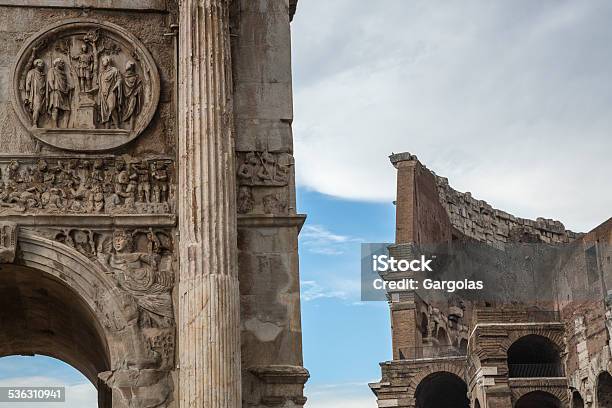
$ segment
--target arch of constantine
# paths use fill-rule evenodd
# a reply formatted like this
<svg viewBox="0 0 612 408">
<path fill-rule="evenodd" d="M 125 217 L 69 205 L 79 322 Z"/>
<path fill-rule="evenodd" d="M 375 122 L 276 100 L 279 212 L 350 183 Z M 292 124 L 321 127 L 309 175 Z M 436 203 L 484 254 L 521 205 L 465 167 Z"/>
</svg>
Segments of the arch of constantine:
<svg viewBox="0 0 612 408">
<path fill-rule="evenodd" d="M 97 387 L 99 407 L 303 407 L 303 387 L 309 376 L 302 362 L 297 236 L 306 216 L 296 213 L 292 132 L 292 101 L 290 25 L 298 0 L 113 0 L 0 0 L 0 352 L 0 356 L 41 354 L 57 358 L 75 367 Z"/>
</svg>

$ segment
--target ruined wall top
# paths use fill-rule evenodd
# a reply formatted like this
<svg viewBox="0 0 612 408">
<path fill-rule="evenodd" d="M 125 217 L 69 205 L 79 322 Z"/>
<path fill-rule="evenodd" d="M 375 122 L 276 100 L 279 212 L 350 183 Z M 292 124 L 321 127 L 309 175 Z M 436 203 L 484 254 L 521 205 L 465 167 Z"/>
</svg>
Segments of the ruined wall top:
<svg viewBox="0 0 612 408">
<path fill-rule="evenodd" d="M 499 247 L 508 242 L 525 242 L 568 243 L 582 235 L 566 229 L 560 221 L 540 217 L 534 220 L 517 217 L 506 212 L 495 208 L 485 201 L 474 198 L 470 192 L 459 192 L 450 186 L 447 178 L 436 175 L 433 171 L 427 170 L 434 175 L 441 205 L 445 209 L 452 227 L 468 237 Z M 406 162 L 420 163 L 417 157 L 407 152 L 390 155 L 390 161 L 396 167 Z"/>
</svg>

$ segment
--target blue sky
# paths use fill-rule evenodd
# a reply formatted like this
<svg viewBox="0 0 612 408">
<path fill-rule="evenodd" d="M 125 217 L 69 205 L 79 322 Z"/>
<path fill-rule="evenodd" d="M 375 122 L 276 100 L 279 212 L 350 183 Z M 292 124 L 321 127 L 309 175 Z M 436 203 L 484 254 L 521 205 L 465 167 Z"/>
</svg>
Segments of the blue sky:
<svg viewBox="0 0 612 408">
<path fill-rule="evenodd" d="M 300 270 L 302 286 L 302 306 L 303 340 L 305 365 L 312 374 L 306 390 L 312 407 L 330 407 L 339 402 L 352 403 L 351 407 L 373 407 L 377 404 L 366 383 L 379 379 L 378 363 L 390 358 L 390 326 L 387 302 L 360 302 L 360 242 L 386 242 L 393 240 L 394 222 L 394 207 L 391 202 L 383 203 L 361 202 L 335 198 L 307 189 L 298 189 L 298 209 L 309 216 L 300 236 Z M 12 356 L 0 359 L 0 385 L 20 384 L 24 381 L 45 382 L 70 386 L 81 385 L 77 389 L 71 388 L 80 397 L 79 407 L 95 406 L 95 391 L 81 374 L 63 362 L 43 356 L 29 357 Z M 0 407 L 11 408 L 15 406 L 0 403 Z M 66 407 L 75 407 L 67 401 Z M 84 390 L 89 390 L 89 394 L 82 395 Z"/>
<path fill-rule="evenodd" d="M 307 386 L 307 394 L 313 407 L 335 407 L 341 402 L 356 407 L 376 407 L 375 400 L 365 383 L 380 379 L 378 363 L 389 359 L 391 350 L 388 308 L 386 302 L 360 302 L 360 242 L 393 242 L 394 220 L 394 206 L 390 203 L 374 203 L 343 200 L 305 189 L 298 189 L 298 208 L 309 215 L 300 238 L 300 270 L 302 285 L 302 317 L 305 366 L 311 371 L 311 378 Z"/>
<path fill-rule="evenodd" d="M 608 0 L 577 1 L 567 0 L 464 0 L 460 2 L 421 0 L 386 0 L 374 4 L 366 0 L 301 0 L 292 26 L 295 118 L 294 134 L 299 211 L 309 214 L 300 238 L 304 359 L 312 376 L 306 388 L 311 408 L 374 408 L 376 404 L 365 382 L 379 379 L 379 362 L 390 358 L 390 324 L 385 302 L 359 303 L 359 242 L 393 242 L 395 173 L 387 158 L 391 152 L 409 151 L 438 174 L 448 177 L 451 185 L 514 215 L 533 219 L 540 216 L 561 220 L 570 230 L 588 231 L 611 216 L 612 189 L 607 188 L 612 170 L 612 114 L 612 24 L 612 3 Z M 61 381 L 74 385 L 74 397 L 87 398 L 85 380 L 61 363 L 39 358 L 17 357 L 0 359 L 0 385 L 9 378 L 34 376 L 41 381 Z M 89 406 L 80 399 L 78 408 Z"/>
</svg>

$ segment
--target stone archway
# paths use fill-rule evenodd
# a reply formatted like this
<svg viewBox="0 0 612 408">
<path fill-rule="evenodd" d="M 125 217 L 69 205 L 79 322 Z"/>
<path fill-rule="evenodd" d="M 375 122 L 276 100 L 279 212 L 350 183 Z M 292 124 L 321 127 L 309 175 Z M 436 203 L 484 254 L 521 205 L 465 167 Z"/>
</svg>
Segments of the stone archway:
<svg viewBox="0 0 612 408">
<path fill-rule="evenodd" d="M 98 379 L 98 374 L 110 371 L 110 354 L 105 334 L 95 316 L 77 293 L 59 279 L 49 275 L 38 269 L 17 265 L 5 265 L 0 265 L 0 320 L 2 327 L 0 334 L 0 357 L 11 355 L 31 355 L 38 354 L 56 358 L 65 362 L 78 370 L 98 388 L 99 407 L 107 407 L 110 400 L 110 390 Z"/>
<path fill-rule="evenodd" d="M 449 408 L 469 408 L 469 401 L 467 397 L 467 386 L 463 379 L 452 373 L 448 372 L 436 372 L 424 378 L 417 387 L 414 395 L 416 408 L 438 408 L 442 407 Z"/>
<path fill-rule="evenodd" d="M 574 391 L 572 395 L 572 403 L 571 407 L 574 408 L 584 408 L 584 401 L 582 397 L 578 391 Z"/>
<path fill-rule="evenodd" d="M 530 334 L 520 338 L 513 343 L 508 349 L 507 353 L 509 373 L 509 377 L 513 378 L 532 377 L 563 377 L 563 371 L 560 356 L 560 351 L 556 344 L 548 338 L 544 336 L 534 334 Z"/>
<path fill-rule="evenodd" d="M 612 376 L 607 372 L 603 372 L 598 375 L 597 380 L 597 386 L 596 390 L 597 398 L 597 408 L 605 408 L 612 407 Z"/>
<path fill-rule="evenodd" d="M 100 408 L 116 408 L 150 406 L 164 407 L 171 398 L 172 387 L 168 369 L 138 324 L 138 307 L 134 299 L 119 288 L 118 284 L 103 267 L 67 245 L 41 237 L 31 231 L 23 230 L 18 233 L 18 244 L 13 263 L 0 264 L 0 357 L 18 354 L 42 354 L 59 359 L 73 366 L 82 373 L 98 388 Z"/>
<path fill-rule="evenodd" d="M 518 400 L 514 406 L 514 408 L 561 408 L 562 404 L 560 400 L 554 395 L 547 392 L 541 391 L 534 391 L 528 393 L 524 395 Z"/>
</svg>

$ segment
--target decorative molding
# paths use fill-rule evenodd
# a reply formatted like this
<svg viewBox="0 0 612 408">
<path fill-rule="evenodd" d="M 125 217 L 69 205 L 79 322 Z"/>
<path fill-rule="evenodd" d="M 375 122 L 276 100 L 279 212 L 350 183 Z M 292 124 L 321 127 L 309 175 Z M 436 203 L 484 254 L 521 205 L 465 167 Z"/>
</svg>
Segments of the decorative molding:
<svg viewBox="0 0 612 408">
<path fill-rule="evenodd" d="M 291 401 L 293 406 L 301 407 L 305 404 L 307 399 L 303 395 L 303 388 L 310 376 L 308 370 L 301 366 L 283 365 L 271 365 L 267 366 L 252 367 L 248 370 L 257 377 L 264 384 L 263 393 L 260 403 L 266 406 L 287 406 L 288 401 Z"/>
<path fill-rule="evenodd" d="M 172 214 L 174 210 L 174 164 L 172 160 L 155 158 L 147 159 L 137 159 L 126 155 L 117 157 L 59 158 L 50 156 L 32 157 L 0 157 L 0 215 L 26 213 L 63 215 L 70 214 Z"/>
<path fill-rule="evenodd" d="M 291 227 L 297 227 L 300 231 L 306 220 L 307 216 L 304 214 L 299 214 L 295 215 L 284 216 L 270 215 L 238 215 L 238 228 L 268 228 Z"/>
<path fill-rule="evenodd" d="M 72 151 L 104 151 L 119 147 L 133 140 L 147 127 L 157 109 L 160 92 L 160 80 L 155 61 L 142 43 L 126 29 L 114 24 L 94 19 L 69 19 L 45 28 L 28 39 L 20 50 L 13 72 L 12 87 L 12 98 L 13 106 L 22 125 L 37 139 L 51 146 Z"/>
<path fill-rule="evenodd" d="M 66 8 L 72 8 L 109 9 L 147 11 L 167 11 L 167 0 L 0 0 L 0 6 L 31 7 Z"/>
<path fill-rule="evenodd" d="M 237 210 L 239 214 L 264 214 L 285 215 L 290 213 L 288 192 L 294 164 L 293 155 L 283 152 L 251 151 L 249 152 L 237 152 L 237 167 L 236 174 L 238 187 L 237 198 Z"/>
<path fill-rule="evenodd" d="M 57 227 L 72 227 L 85 226 L 94 228 L 99 227 L 173 227 L 176 225 L 176 216 L 168 214 L 160 215 L 127 214 L 107 215 L 92 215 L 80 214 L 57 216 L 58 215 L 36 214 L 12 214 L 10 215 L 2 215 L 2 221 L 8 221 L 15 222 L 22 226 Z"/>
<path fill-rule="evenodd" d="M 15 222 L 0 221 L 0 263 L 10 263 L 14 262 L 16 250 L 17 242 L 18 226 Z"/>
</svg>

